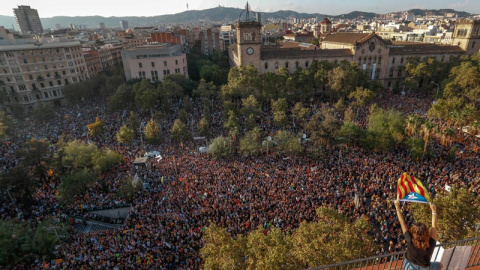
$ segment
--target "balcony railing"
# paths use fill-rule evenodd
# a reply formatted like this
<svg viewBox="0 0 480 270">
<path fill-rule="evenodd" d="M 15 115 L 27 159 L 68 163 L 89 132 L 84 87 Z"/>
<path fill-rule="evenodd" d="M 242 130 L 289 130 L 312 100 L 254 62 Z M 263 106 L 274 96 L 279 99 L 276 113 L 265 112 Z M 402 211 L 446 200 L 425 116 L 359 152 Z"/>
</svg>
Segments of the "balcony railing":
<svg viewBox="0 0 480 270">
<path fill-rule="evenodd" d="M 349 261 L 312 268 L 308 270 L 323 270 L 327 269 L 342 270 L 383 270 L 387 269 L 394 270 L 403 270 L 402 266 L 406 251 L 399 252 L 382 255 Z M 449 269 L 450 264 L 455 253 L 455 249 L 460 246 L 472 246 L 467 263 L 466 268 L 472 268 L 470 267 L 480 266 L 480 237 L 458 241 L 440 244 L 436 246 L 445 249 L 453 248 L 453 252 L 450 254 L 442 253 L 441 248 L 436 248 L 432 256 L 432 257 L 436 262 L 441 258 L 444 264 L 443 269 Z M 442 258 L 441 255 L 449 257 Z"/>
</svg>

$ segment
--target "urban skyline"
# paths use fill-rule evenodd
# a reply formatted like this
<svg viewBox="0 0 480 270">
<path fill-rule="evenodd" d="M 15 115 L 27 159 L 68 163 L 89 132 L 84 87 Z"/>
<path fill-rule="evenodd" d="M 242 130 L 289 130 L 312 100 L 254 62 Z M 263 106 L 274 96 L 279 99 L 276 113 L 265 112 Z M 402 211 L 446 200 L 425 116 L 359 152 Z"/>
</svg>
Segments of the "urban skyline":
<svg viewBox="0 0 480 270">
<path fill-rule="evenodd" d="M 107 17 L 116 16 L 151 16 L 180 13 L 187 10 L 187 2 L 188 4 L 188 10 L 200 10 L 212 8 L 219 6 L 242 8 L 246 5 L 246 0 L 186 0 L 172 4 L 171 2 L 167 3 L 162 3 L 151 1 L 142 2 L 142 6 L 137 6 L 133 9 L 128 4 L 119 4 L 110 0 L 98 2 L 99 1 L 87 0 L 76 5 L 69 2 L 68 6 L 65 2 L 54 1 L 24 0 L 15 5 L 29 5 L 38 10 L 41 18 L 46 18 L 58 16 L 93 16 L 95 15 Z M 334 7 L 327 0 L 304 0 L 300 2 L 285 0 L 276 0 L 267 2 L 259 0 L 250 0 L 249 3 L 253 10 L 263 12 L 274 12 L 280 10 L 291 10 L 299 12 L 328 14 L 329 15 L 337 15 L 357 11 L 375 12 L 379 14 L 416 8 L 423 9 L 454 9 L 458 11 L 464 11 L 476 14 L 480 13 L 480 2 L 468 0 L 451 1 L 447 0 L 439 0 L 435 1 L 431 0 L 419 2 L 412 0 L 407 0 L 400 3 L 388 3 L 378 0 L 345 0 L 337 1 Z M 16 6 L 3 5 L 0 8 L 0 15 L 12 16 L 12 11 Z M 97 7 L 92 10 L 92 6 Z"/>
</svg>

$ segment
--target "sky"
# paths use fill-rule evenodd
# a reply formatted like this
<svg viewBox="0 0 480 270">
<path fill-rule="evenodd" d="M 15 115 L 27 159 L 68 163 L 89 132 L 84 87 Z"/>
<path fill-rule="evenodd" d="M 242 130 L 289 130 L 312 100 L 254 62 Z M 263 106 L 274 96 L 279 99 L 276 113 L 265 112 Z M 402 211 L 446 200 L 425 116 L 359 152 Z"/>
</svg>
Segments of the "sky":
<svg viewBox="0 0 480 270">
<path fill-rule="evenodd" d="M 106 17 L 115 16 L 150 16 L 179 13 L 187 10 L 187 1 L 190 10 L 200 10 L 219 6 L 244 8 L 247 0 L 144 0 L 139 2 L 120 0 L 88 0 L 76 1 L 54 0 L 22 0 L 16 3 L 10 0 L 3 0 L 0 6 L 0 15 L 13 16 L 13 9 L 18 5 L 28 5 L 32 8 L 37 9 L 41 18 L 47 18 L 55 16 L 83 16 L 98 15 Z M 291 10 L 299 12 L 328 14 L 333 15 L 343 14 L 353 11 L 360 11 L 375 12 L 380 14 L 395 11 L 407 10 L 412 8 L 431 9 L 451 8 L 476 14 L 480 14 L 480 0 L 474 0 L 404 0 L 400 1 L 386 0 L 339 0 L 335 1 L 329 0 L 248 0 L 253 11 L 269 12 L 281 10 Z"/>
</svg>

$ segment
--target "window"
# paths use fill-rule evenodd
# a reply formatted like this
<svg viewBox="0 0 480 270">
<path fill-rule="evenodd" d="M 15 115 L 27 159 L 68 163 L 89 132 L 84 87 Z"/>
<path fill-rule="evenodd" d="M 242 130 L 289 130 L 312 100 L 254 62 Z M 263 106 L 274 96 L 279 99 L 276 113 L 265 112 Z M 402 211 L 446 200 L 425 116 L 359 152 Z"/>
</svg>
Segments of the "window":
<svg viewBox="0 0 480 270">
<path fill-rule="evenodd" d="M 267 69 L 268 69 L 268 62 L 265 62 L 264 64 L 264 68 Z"/>
<path fill-rule="evenodd" d="M 151 67 L 155 67 L 155 62 L 151 62 Z"/>
<path fill-rule="evenodd" d="M 41 88 L 45 88 L 45 84 L 43 82 L 41 83 L 40 84 Z"/>
<path fill-rule="evenodd" d="M 61 86 L 59 85 L 61 85 L 61 80 L 57 80 L 57 85 Z"/>
<path fill-rule="evenodd" d="M 158 72 L 155 70 L 156 71 L 151 71 L 151 75 L 152 81 L 157 81 L 159 80 L 158 76 Z"/>
<path fill-rule="evenodd" d="M 138 64 L 139 68 L 142 68 L 143 67 L 141 62 L 139 63 Z"/>
<path fill-rule="evenodd" d="M 289 66 L 289 62 L 285 62 L 285 68 L 287 68 L 288 70 Z"/>
<path fill-rule="evenodd" d="M 78 78 L 77 80 L 77 77 L 73 77 L 72 80 L 73 82 L 77 82 Z"/>
<path fill-rule="evenodd" d="M 297 60 L 295 63 L 296 68 L 297 67 L 299 66 L 299 62 Z"/>
<path fill-rule="evenodd" d="M 69 83 L 68 79 L 66 78 L 64 79 L 65 85 L 68 85 Z"/>
<path fill-rule="evenodd" d="M 20 91 L 22 91 L 27 90 L 25 85 L 19 85 L 18 87 Z"/>
<path fill-rule="evenodd" d="M 167 64 L 167 61 L 164 61 L 164 65 L 166 68 Z"/>
<path fill-rule="evenodd" d="M 175 65 L 178 65 L 178 60 L 175 60 Z"/>
<path fill-rule="evenodd" d="M 402 69 L 399 69 L 397 75 L 397 77 L 401 77 L 402 73 Z"/>
<path fill-rule="evenodd" d="M 63 75 L 66 75 L 66 71 L 64 69 L 62 72 Z"/>
<path fill-rule="evenodd" d="M 54 97 L 58 96 L 57 95 L 57 91 L 55 90 L 52 91 Z"/>
<path fill-rule="evenodd" d="M 23 63 L 28 63 L 27 60 L 28 59 L 23 59 Z"/>
<path fill-rule="evenodd" d="M 47 98 L 48 98 L 48 93 L 46 92 L 44 92 L 44 97 Z"/>
<path fill-rule="evenodd" d="M 389 77 L 393 77 L 394 70 L 393 66 L 390 70 Z"/>
<path fill-rule="evenodd" d="M 36 84 L 32 84 L 32 90 L 37 90 Z"/>
<path fill-rule="evenodd" d="M 309 61 L 306 61 L 305 63 L 305 67 L 307 67 L 307 69 L 309 65 Z"/>
<path fill-rule="evenodd" d="M 402 56 L 400 62 L 402 64 L 404 60 L 404 58 Z"/>
<path fill-rule="evenodd" d="M 278 69 L 278 62 L 275 62 L 275 69 Z"/>
<path fill-rule="evenodd" d="M 389 80 L 387 87 L 391 87 L 392 82 L 390 81 Z"/>
<path fill-rule="evenodd" d="M 145 79 L 146 78 L 145 73 L 145 71 L 139 71 L 139 78 L 141 79 Z"/>
<path fill-rule="evenodd" d="M 392 60 L 392 64 L 395 64 L 395 57 L 393 57 Z"/>
<path fill-rule="evenodd" d="M 382 57 L 380 55 L 378 59 L 378 64 L 381 64 Z"/>
<path fill-rule="evenodd" d="M 53 87 L 53 82 L 51 81 L 49 81 L 49 86 Z"/>
</svg>

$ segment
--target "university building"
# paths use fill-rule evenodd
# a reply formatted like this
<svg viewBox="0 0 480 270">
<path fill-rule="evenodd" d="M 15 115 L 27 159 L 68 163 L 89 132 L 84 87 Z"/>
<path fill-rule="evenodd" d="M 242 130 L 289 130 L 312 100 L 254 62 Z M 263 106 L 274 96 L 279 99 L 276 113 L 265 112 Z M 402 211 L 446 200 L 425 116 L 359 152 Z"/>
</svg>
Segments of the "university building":
<svg viewBox="0 0 480 270">
<path fill-rule="evenodd" d="M 240 14 L 242 19 L 237 22 L 237 43 L 230 46 L 228 51 L 231 66 L 236 67 L 251 64 L 261 73 L 272 72 L 280 68 L 286 68 L 292 73 L 296 71 L 297 67 L 307 68 L 314 60 L 338 63 L 345 60 L 358 63 L 359 68 L 365 71 L 371 79 L 381 81 L 385 87 L 391 88 L 405 78 L 405 68 L 408 58 L 413 57 L 425 58 L 432 57 L 439 61 L 448 61 L 454 57 L 459 57 L 466 54 L 472 54 L 480 50 L 480 21 L 462 20 L 457 22 L 452 39 L 452 44 L 446 45 L 406 42 L 397 42 L 383 39 L 375 33 L 336 33 L 328 35 L 321 41 L 320 47 L 304 48 L 300 46 L 283 48 L 262 46 L 261 24 L 249 15 L 250 11 L 247 3 L 247 9 Z M 322 21 L 322 27 L 328 27 L 328 20 Z"/>
</svg>

